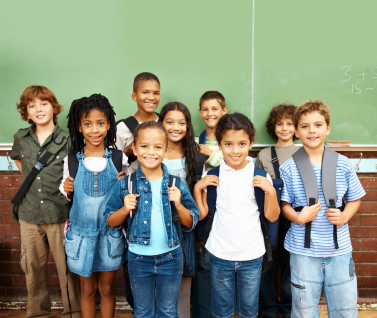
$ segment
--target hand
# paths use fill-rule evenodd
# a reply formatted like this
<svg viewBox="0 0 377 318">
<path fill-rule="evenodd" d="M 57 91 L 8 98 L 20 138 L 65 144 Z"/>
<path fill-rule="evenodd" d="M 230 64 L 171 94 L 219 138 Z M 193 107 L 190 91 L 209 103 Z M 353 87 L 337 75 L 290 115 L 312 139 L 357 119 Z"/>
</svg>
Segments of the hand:
<svg viewBox="0 0 377 318">
<path fill-rule="evenodd" d="M 202 144 L 198 145 L 200 146 L 200 153 L 204 154 L 205 156 L 210 157 L 213 151 L 214 150 L 212 150 L 206 145 Z"/>
<path fill-rule="evenodd" d="M 337 209 L 329 208 L 331 209 L 327 209 L 325 214 L 328 218 L 330 223 L 335 224 L 333 225 L 339 226 L 343 225 L 348 222 L 345 218 L 343 213 L 338 209 Z"/>
<path fill-rule="evenodd" d="M 207 175 L 204 177 L 196 183 L 194 190 L 197 191 L 201 191 L 209 186 L 218 186 L 219 184 L 219 177 L 218 177 L 214 175 Z"/>
<path fill-rule="evenodd" d="M 74 180 L 72 177 L 68 176 L 65 181 L 63 185 L 63 187 L 64 191 L 68 194 L 67 195 L 69 199 L 70 195 L 74 190 L 74 186 L 73 182 Z"/>
<path fill-rule="evenodd" d="M 252 183 L 253 187 L 258 187 L 260 188 L 268 194 L 272 194 L 276 193 L 276 192 L 271 182 L 266 178 L 262 176 L 255 176 L 253 179 Z"/>
<path fill-rule="evenodd" d="M 176 207 L 178 207 L 181 203 L 180 204 L 181 196 L 181 192 L 176 186 L 172 186 L 174 187 L 169 188 L 169 201 L 171 201 L 175 203 Z"/>
<path fill-rule="evenodd" d="M 321 208 L 320 201 L 318 201 L 315 205 L 309 206 L 304 207 L 300 213 L 298 217 L 299 221 L 299 224 L 303 225 L 314 220 L 316 217 Z"/>
<path fill-rule="evenodd" d="M 127 175 L 125 172 L 122 171 L 118 173 L 117 176 L 117 181 L 118 181 L 123 177 Z"/>
<path fill-rule="evenodd" d="M 123 151 L 124 154 L 128 157 L 133 153 L 132 144 L 131 142 Z"/>
<path fill-rule="evenodd" d="M 137 203 L 137 198 L 140 196 L 137 194 L 128 194 L 124 199 L 124 208 L 127 214 L 131 214 L 130 215 L 132 218 L 132 213 L 131 211 L 136 209 Z"/>
</svg>

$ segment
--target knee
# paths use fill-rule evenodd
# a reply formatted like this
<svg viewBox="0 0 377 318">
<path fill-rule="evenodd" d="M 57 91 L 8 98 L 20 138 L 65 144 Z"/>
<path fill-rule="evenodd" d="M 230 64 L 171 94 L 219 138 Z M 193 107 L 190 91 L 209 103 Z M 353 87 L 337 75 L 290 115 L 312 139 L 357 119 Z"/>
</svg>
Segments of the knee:
<svg viewBox="0 0 377 318">
<path fill-rule="evenodd" d="M 81 285 L 81 296 L 85 298 L 89 298 L 95 295 L 97 288 L 97 283 L 95 282 L 82 282 Z"/>
<path fill-rule="evenodd" d="M 99 290 L 102 297 L 112 297 L 114 294 L 114 283 L 100 283 L 99 286 Z"/>
</svg>

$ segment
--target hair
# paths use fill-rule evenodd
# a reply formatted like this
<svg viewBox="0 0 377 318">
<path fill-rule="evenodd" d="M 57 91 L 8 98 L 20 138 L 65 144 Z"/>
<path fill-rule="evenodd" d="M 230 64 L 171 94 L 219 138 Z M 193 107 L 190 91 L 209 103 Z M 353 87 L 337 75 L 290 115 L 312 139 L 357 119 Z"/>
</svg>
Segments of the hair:
<svg viewBox="0 0 377 318">
<path fill-rule="evenodd" d="M 168 135 L 165 129 L 162 125 L 161 123 L 154 121 L 146 121 L 137 126 L 137 127 L 134 132 L 134 141 L 133 139 L 134 146 L 136 146 L 137 138 L 138 138 L 138 134 L 141 130 L 150 129 L 155 129 L 160 130 L 164 133 L 166 146 L 168 146 Z"/>
<path fill-rule="evenodd" d="M 95 109 L 104 113 L 105 114 L 110 125 L 105 142 L 105 147 L 110 147 L 117 148 L 115 144 L 116 140 L 116 132 L 115 113 L 113 108 L 106 97 L 100 94 L 94 94 L 88 97 L 83 97 L 79 99 L 73 101 L 67 117 L 68 118 L 68 122 L 67 126 L 69 130 L 70 136 L 72 143 L 72 151 L 76 153 L 82 150 L 85 145 L 83 134 L 79 131 L 79 127 L 83 113 L 86 119 L 90 111 Z"/>
<path fill-rule="evenodd" d="M 226 107 L 225 100 L 224 96 L 219 92 L 217 91 L 206 91 L 201 97 L 199 103 L 199 109 L 201 109 L 202 103 L 205 101 L 211 100 L 215 99 L 221 106 L 223 110 L 224 107 Z"/>
<path fill-rule="evenodd" d="M 252 123 L 249 118 L 244 115 L 240 113 L 236 113 L 232 114 L 227 114 L 220 118 L 215 131 L 215 136 L 219 144 L 220 144 L 224 134 L 229 130 L 243 130 L 249 137 L 250 142 L 254 141 L 256 131 Z"/>
<path fill-rule="evenodd" d="M 308 100 L 299 106 L 294 114 L 293 119 L 295 128 L 297 129 L 299 121 L 302 116 L 303 115 L 308 113 L 317 112 L 321 114 L 324 118 L 327 125 L 330 125 L 330 110 L 326 104 L 325 106 L 321 100 Z"/>
<path fill-rule="evenodd" d="M 277 134 L 276 136 L 275 129 L 276 125 L 280 120 L 285 119 L 291 119 L 293 122 L 293 117 L 295 112 L 297 108 L 297 106 L 291 104 L 287 104 L 283 103 L 273 107 L 270 112 L 267 119 L 265 126 L 269 135 L 271 136 L 271 138 L 277 141 L 278 139 Z M 297 138 L 294 133 L 293 137 L 293 141 L 297 140 L 299 138 Z"/>
<path fill-rule="evenodd" d="M 156 81 L 160 86 L 160 82 L 157 76 L 151 73 L 147 72 L 142 72 L 135 77 L 133 85 L 133 92 L 135 92 L 136 93 L 138 88 L 140 85 L 142 83 L 146 81 Z"/>
<path fill-rule="evenodd" d="M 191 115 L 187 107 L 183 104 L 179 102 L 170 102 L 163 106 L 159 115 L 159 123 L 163 124 L 162 123 L 165 117 L 168 112 L 176 110 L 181 112 L 184 114 L 186 121 L 186 134 L 182 140 L 182 145 L 184 154 L 186 158 L 185 164 L 186 180 L 187 185 L 191 192 L 193 191 L 195 184 L 196 180 L 197 160 L 197 153 L 200 149 L 198 145 L 195 142 L 195 135 L 192 123 Z"/>
<path fill-rule="evenodd" d="M 18 111 L 21 115 L 22 120 L 26 121 L 30 124 L 34 123 L 32 120 L 27 118 L 28 114 L 27 110 L 27 106 L 32 102 L 38 99 L 42 101 L 48 101 L 52 105 L 53 109 L 53 121 L 55 124 L 58 120 L 58 115 L 63 111 L 64 107 L 59 104 L 53 92 L 48 88 L 44 86 L 36 85 L 32 85 L 25 89 L 20 97 L 20 103 L 16 103 Z"/>
</svg>

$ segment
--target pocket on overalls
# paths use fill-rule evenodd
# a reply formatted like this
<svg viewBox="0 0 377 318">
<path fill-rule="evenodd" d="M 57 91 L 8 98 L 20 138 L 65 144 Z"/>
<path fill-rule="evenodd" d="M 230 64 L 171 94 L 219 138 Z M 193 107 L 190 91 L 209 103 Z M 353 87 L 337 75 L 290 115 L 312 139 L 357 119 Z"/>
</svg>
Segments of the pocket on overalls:
<svg viewBox="0 0 377 318">
<path fill-rule="evenodd" d="M 79 258 L 79 254 L 81 245 L 83 238 L 83 237 L 79 235 L 72 232 L 73 231 L 68 230 L 66 233 L 65 245 L 65 249 L 67 257 L 76 260 Z"/>
<path fill-rule="evenodd" d="M 21 268 L 24 272 L 26 274 L 28 273 L 27 268 L 27 259 L 26 250 L 26 246 L 25 244 L 21 242 L 21 249 L 20 262 L 20 266 Z"/>
<path fill-rule="evenodd" d="M 125 241 L 124 237 L 121 232 L 117 233 L 118 232 L 110 234 L 107 235 L 108 239 L 108 249 L 109 257 L 113 258 L 117 258 L 122 256 L 125 250 Z M 117 236 L 115 237 L 112 236 Z"/>
</svg>

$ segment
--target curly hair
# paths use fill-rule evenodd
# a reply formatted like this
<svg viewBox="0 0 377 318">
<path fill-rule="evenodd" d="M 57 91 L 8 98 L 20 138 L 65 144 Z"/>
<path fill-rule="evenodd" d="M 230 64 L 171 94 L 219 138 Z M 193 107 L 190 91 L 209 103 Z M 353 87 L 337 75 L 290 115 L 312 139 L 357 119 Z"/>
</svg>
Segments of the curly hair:
<svg viewBox="0 0 377 318">
<path fill-rule="evenodd" d="M 137 126 L 137 127 L 134 132 L 134 138 L 133 142 L 136 147 L 137 137 L 138 139 L 138 134 L 141 130 L 150 129 L 155 129 L 160 130 L 164 133 L 166 146 L 168 145 L 168 135 L 165 129 L 162 125 L 161 123 L 153 121 L 146 121 Z"/>
<path fill-rule="evenodd" d="M 229 130 L 243 130 L 249 137 L 250 142 L 253 142 L 255 137 L 256 131 L 252 123 L 249 118 L 244 115 L 240 113 L 235 113 L 233 114 L 227 114 L 220 118 L 216 127 L 215 136 L 219 144 L 220 144 L 224 134 Z"/>
<path fill-rule="evenodd" d="M 178 110 L 184 114 L 186 121 L 186 134 L 182 141 L 182 145 L 184 154 L 186 158 L 185 162 L 186 182 L 191 192 L 193 191 L 196 181 L 197 157 L 197 153 L 200 149 L 198 145 L 195 142 L 195 135 L 192 123 L 191 115 L 187 107 L 183 104 L 179 102 L 170 102 L 163 106 L 159 115 L 159 123 L 163 124 L 162 123 L 167 113 L 170 111 Z"/>
<path fill-rule="evenodd" d="M 85 118 L 87 117 L 90 111 L 95 109 L 104 113 L 105 114 L 110 125 L 105 141 L 105 146 L 108 147 L 117 148 L 115 144 L 116 140 L 116 134 L 115 113 L 113 108 L 106 97 L 100 94 L 94 94 L 88 97 L 83 97 L 79 99 L 73 101 L 67 117 L 68 119 L 68 123 L 67 125 L 72 143 L 72 152 L 75 153 L 80 152 L 85 145 L 84 136 L 79 130 L 79 126 L 81 121 L 82 116 L 85 114 Z"/>
<path fill-rule="evenodd" d="M 157 76 L 151 73 L 147 72 L 142 72 L 135 77 L 133 85 L 133 92 L 136 93 L 138 88 L 142 82 L 149 81 L 156 81 L 160 86 L 160 82 Z"/>
<path fill-rule="evenodd" d="M 324 118 L 327 125 L 330 125 L 330 111 L 329 107 L 324 104 L 321 100 L 308 100 L 299 106 L 294 114 L 293 119 L 295 128 L 297 129 L 299 121 L 302 115 L 309 113 L 316 112 L 320 113 Z"/>
<path fill-rule="evenodd" d="M 201 109 L 202 104 L 204 101 L 211 100 L 215 100 L 219 103 L 222 108 L 226 107 L 225 100 L 224 96 L 219 92 L 217 91 L 206 91 L 201 97 L 199 103 L 199 109 Z"/>
<path fill-rule="evenodd" d="M 285 119 L 291 119 L 293 122 L 293 117 L 295 112 L 297 108 L 297 106 L 291 104 L 287 104 L 283 103 L 273 107 L 270 112 L 268 116 L 267 120 L 265 124 L 266 129 L 271 138 L 277 141 L 278 139 L 277 134 L 276 136 L 275 129 L 276 125 L 280 120 Z M 297 140 L 298 139 L 294 134 L 293 137 L 293 141 Z"/>
<path fill-rule="evenodd" d="M 32 102 L 38 99 L 42 101 L 48 101 L 52 105 L 53 109 L 53 121 L 55 124 L 58 120 L 58 115 L 63 111 L 64 107 L 59 104 L 53 92 L 48 88 L 44 86 L 36 85 L 32 85 L 25 89 L 20 97 L 20 103 L 16 103 L 18 111 L 21 115 L 22 120 L 26 121 L 30 124 L 34 123 L 32 120 L 27 118 L 28 114 L 27 110 L 27 106 Z"/>
</svg>

